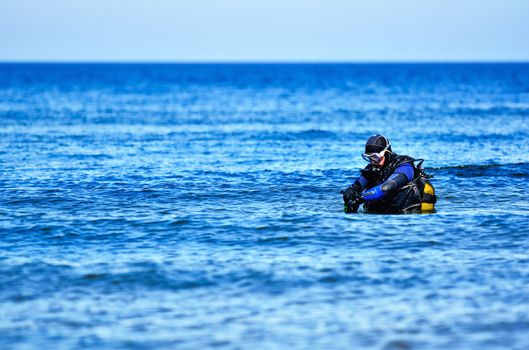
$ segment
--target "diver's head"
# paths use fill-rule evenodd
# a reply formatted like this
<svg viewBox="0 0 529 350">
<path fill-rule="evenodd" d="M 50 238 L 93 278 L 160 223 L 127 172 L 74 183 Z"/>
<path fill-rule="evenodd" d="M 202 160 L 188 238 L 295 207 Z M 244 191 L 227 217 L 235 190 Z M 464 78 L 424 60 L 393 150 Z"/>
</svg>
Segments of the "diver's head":
<svg viewBox="0 0 529 350">
<path fill-rule="evenodd" d="M 369 162 L 373 165 L 377 167 L 383 167 L 386 163 L 387 155 L 386 157 L 387 152 L 392 153 L 391 148 L 390 142 L 386 137 L 382 135 L 377 134 L 368 138 L 365 147 L 365 153 L 361 155 L 365 160 Z"/>
</svg>

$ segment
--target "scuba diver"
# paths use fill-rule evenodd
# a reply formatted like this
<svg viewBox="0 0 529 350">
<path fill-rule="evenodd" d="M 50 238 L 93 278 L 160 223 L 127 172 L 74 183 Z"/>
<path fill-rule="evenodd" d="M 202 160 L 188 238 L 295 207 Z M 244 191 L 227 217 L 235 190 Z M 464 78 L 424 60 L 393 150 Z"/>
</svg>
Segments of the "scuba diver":
<svg viewBox="0 0 529 350">
<path fill-rule="evenodd" d="M 350 187 L 343 191 L 344 211 L 348 213 L 356 213 L 363 202 L 365 213 L 384 213 L 389 214 L 423 212 L 433 212 L 436 199 L 434 188 L 428 180 L 432 176 L 425 173 L 422 167 L 422 159 L 417 160 L 405 155 L 398 155 L 392 151 L 390 142 L 385 136 L 377 134 L 368 138 L 365 147 L 365 153 L 361 155 L 369 164 L 362 170 L 360 175 Z M 418 161 L 417 166 L 413 163 Z"/>
</svg>

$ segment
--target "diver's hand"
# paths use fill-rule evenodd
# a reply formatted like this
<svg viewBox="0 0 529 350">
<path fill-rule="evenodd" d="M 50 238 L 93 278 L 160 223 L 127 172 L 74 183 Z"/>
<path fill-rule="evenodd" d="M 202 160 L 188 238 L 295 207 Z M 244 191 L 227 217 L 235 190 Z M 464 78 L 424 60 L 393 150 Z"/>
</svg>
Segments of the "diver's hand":
<svg viewBox="0 0 529 350">
<path fill-rule="evenodd" d="M 351 200 L 346 204 L 348 205 L 344 205 L 344 212 L 347 213 L 357 213 L 358 210 L 361 203 L 361 201 L 357 200 Z"/>
<path fill-rule="evenodd" d="M 363 201 L 361 195 L 361 187 L 354 185 L 352 185 L 344 191 L 340 191 L 343 195 L 344 207 L 344 212 L 349 213 L 356 213 L 360 205 Z"/>
<path fill-rule="evenodd" d="M 349 201 L 359 198 L 361 198 L 361 189 L 359 186 L 353 185 L 349 187 L 344 191 L 340 191 L 343 195 L 343 200 L 346 205 Z"/>
</svg>

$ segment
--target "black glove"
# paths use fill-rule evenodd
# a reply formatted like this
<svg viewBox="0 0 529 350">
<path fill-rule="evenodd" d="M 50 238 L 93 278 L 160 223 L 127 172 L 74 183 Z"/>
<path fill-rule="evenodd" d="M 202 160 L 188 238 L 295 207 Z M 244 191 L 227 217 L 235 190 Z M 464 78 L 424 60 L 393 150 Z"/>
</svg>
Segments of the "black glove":
<svg viewBox="0 0 529 350">
<path fill-rule="evenodd" d="M 361 195 L 361 187 L 355 184 L 343 191 L 340 192 L 343 194 L 344 208 L 344 213 L 356 213 L 360 205 L 363 201 Z"/>
</svg>

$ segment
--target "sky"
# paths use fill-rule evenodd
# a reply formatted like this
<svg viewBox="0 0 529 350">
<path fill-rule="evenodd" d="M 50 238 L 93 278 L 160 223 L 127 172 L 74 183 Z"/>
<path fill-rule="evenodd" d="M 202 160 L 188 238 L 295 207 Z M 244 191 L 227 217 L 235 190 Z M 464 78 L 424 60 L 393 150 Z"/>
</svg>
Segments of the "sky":
<svg viewBox="0 0 529 350">
<path fill-rule="evenodd" d="M 38 61 L 209 62 L 255 62 L 309 62 L 344 61 L 348 62 L 453 61 L 529 61 L 529 0 L 291 0 L 21 0 L 0 0 L 0 61 Z"/>
</svg>

